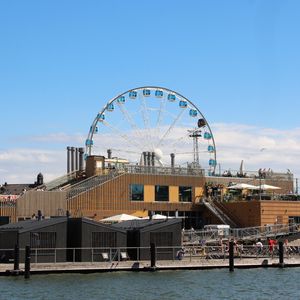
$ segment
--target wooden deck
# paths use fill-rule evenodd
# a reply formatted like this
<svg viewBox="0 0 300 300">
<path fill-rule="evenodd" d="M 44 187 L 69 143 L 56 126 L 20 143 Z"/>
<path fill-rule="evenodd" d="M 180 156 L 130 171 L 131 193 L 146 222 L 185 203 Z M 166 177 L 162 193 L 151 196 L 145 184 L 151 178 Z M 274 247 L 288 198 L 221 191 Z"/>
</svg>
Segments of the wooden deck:
<svg viewBox="0 0 300 300">
<path fill-rule="evenodd" d="M 124 271 L 153 271 L 154 269 L 150 267 L 150 261 L 141 261 L 137 262 L 131 261 L 122 261 L 120 262 L 108 262 L 86 263 L 47 263 L 31 264 L 31 274 L 44 274 L 67 273 L 92 273 L 101 272 Z M 186 258 L 181 261 L 176 260 L 174 261 L 161 261 L 157 262 L 155 270 L 168 270 L 191 269 L 202 269 L 229 268 L 229 264 L 228 260 L 218 259 L 202 259 L 190 261 Z M 274 259 L 268 258 L 246 259 L 235 259 L 235 268 L 246 268 L 275 267 L 280 267 L 278 260 L 278 258 Z M 24 274 L 24 264 L 20 264 L 20 270 L 17 272 L 12 272 L 13 268 L 13 264 L 0 264 L 0 276 L 11 275 L 20 275 Z M 284 267 L 300 267 L 300 257 L 293 258 L 286 258 L 284 262 Z"/>
</svg>

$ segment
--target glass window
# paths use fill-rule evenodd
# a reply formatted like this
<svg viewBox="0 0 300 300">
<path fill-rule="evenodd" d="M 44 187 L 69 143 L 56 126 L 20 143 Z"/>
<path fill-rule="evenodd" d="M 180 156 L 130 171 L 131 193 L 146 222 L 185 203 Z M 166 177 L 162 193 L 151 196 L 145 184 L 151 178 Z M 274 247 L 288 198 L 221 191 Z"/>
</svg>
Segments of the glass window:
<svg viewBox="0 0 300 300">
<path fill-rule="evenodd" d="M 155 201 L 169 201 L 169 186 L 162 186 L 159 185 L 155 186 Z"/>
<path fill-rule="evenodd" d="M 56 246 L 56 232 L 31 232 L 30 235 L 30 244 L 31 248 L 55 248 Z"/>
<path fill-rule="evenodd" d="M 144 201 L 144 186 L 140 184 L 131 184 L 130 187 L 130 200 L 135 201 Z"/>
<path fill-rule="evenodd" d="M 92 246 L 93 248 L 110 247 L 114 248 L 117 244 L 117 239 L 116 232 L 92 232 Z"/>
<path fill-rule="evenodd" d="M 184 186 L 179 186 L 179 201 L 182 202 L 192 202 L 192 187 L 188 186 L 190 187 Z"/>
</svg>

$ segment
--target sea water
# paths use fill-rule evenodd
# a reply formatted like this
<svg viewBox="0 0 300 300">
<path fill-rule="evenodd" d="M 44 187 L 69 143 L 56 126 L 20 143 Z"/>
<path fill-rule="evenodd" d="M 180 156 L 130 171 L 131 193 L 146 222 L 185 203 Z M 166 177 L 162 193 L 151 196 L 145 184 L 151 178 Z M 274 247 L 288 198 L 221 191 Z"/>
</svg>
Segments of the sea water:
<svg viewBox="0 0 300 300">
<path fill-rule="evenodd" d="M 201 270 L 162 271 L 152 272 L 124 272 L 81 274 L 43 275 L 32 275 L 30 279 L 25 280 L 22 276 L 18 277 L 0 277 L 0 299 L 6 300 L 17 299 L 21 300 L 26 299 L 88 299 L 139 299 L 143 300 L 166 299 L 264 299 L 300 299 L 300 268 L 277 269 L 273 268 L 265 269 L 237 269 L 231 273 L 226 269 Z"/>
</svg>

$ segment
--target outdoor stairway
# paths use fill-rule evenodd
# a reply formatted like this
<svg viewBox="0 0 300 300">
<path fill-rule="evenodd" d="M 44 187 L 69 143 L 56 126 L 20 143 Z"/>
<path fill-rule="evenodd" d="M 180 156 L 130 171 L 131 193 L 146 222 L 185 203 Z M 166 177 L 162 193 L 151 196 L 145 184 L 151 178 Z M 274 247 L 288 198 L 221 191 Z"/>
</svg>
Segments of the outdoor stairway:
<svg viewBox="0 0 300 300">
<path fill-rule="evenodd" d="M 224 224 L 230 225 L 231 228 L 235 228 L 238 227 L 236 223 L 226 214 L 218 207 L 212 202 L 209 202 L 204 200 L 203 203 L 215 216 L 219 218 L 220 221 Z"/>
<path fill-rule="evenodd" d="M 111 173 L 104 175 L 96 175 L 92 177 L 86 179 L 70 187 L 67 191 L 67 199 L 70 199 L 97 186 L 101 185 L 110 180 L 119 176 L 123 175 L 116 172 L 111 172 Z"/>
<path fill-rule="evenodd" d="M 44 188 L 48 191 L 52 191 L 58 189 L 63 186 L 70 183 L 74 182 L 76 179 L 76 171 L 71 173 L 70 173 L 57 178 L 45 184 L 42 186 L 36 188 Z"/>
</svg>

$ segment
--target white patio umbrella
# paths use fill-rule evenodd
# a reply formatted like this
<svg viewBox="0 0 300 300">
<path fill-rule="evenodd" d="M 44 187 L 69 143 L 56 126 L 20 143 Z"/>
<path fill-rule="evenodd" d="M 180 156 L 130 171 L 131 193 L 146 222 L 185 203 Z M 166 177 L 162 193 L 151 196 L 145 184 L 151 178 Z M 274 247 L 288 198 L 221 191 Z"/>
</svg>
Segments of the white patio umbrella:
<svg viewBox="0 0 300 300">
<path fill-rule="evenodd" d="M 274 186 L 271 185 L 263 184 L 259 186 L 257 186 L 258 189 L 265 190 L 277 190 L 282 188 Z"/>
<path fill-rule="evenodd" d="M 116 215 L 100 220 L 100 222 L 107 223 L 118 223 L 123 221 L 134 220 L 140 219 L 141 218 L 132 215 L 124 214 L 118 214 L 120 215 Z"/>
<path fill-rule="evenodd" d="M 152 214 L 152 219 L 155 220 L 160 220 L 170 218 L 168 219 L 173 218 L 175 217 L 172 217 L 168 216 L 170 217 L 168 217 L 164 215 L 158 214 L 154 214 L 153 216 Z M 149 219 L 148 215 L 147 217 L 142 218 L 144 219 Z"/>
<path fill-rule="evenodd" d="M 259 189 L 259 187 L 252 185 L 244 183 L 238 183 L 240 184 L 236 184 L 228 187 L 228 189 L 235 189 L 240 190 L 245 189 L 254 190 Z"/>
</svg>

